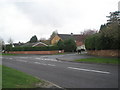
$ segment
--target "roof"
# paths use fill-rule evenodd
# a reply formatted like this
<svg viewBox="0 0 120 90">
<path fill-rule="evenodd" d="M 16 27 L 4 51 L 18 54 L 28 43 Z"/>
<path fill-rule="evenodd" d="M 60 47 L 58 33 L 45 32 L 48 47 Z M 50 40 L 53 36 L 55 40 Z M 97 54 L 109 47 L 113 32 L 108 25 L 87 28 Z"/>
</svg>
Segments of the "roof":
<svg viewBox="0 0 120 90">
<path fill-rule="evenodd" d="M 40 40 L 40 42 L 42 42 L 46 44 L 46 45 L 50 45 L 50 40 Z"/>
<path fill-rule="evenodd" d="M 21 42 L 17 43 L 13 43 L 13 44 L 15 47 L 18 46 L 24 45 L 24 43 L 19 43 Z"/>
<path fill-rule="evenodd" d="M 63 40 L 70 39 L 74 39 L 73 35 L 71 34 L 56 34 Z"/>
<path fill-rule="evenodd" d="M 48 46 L 48 45 L 42 42 L 37 42 L 33 43 L 26 43 L 23 45 L 20 46 L 25 47 L 35 47 L 38 46 L 36 47 L 41 46 Z"/>
<path fill-rule="evenodd" d="M 36 43 L 31 47 L 40 46 L 40 44 L 45 46 L 49 46 L 48 45 L 42 42 L 37 42 L 39 43 Z"/>
<path fill-rule="evenodd" d="M 82 41 L 83 42 L 86 36 L 85 35 L 77 34 L 58 34 L 59 37 L 63 40 L 69 39 L 73 39 L 77 41 Z"/>
</svg>

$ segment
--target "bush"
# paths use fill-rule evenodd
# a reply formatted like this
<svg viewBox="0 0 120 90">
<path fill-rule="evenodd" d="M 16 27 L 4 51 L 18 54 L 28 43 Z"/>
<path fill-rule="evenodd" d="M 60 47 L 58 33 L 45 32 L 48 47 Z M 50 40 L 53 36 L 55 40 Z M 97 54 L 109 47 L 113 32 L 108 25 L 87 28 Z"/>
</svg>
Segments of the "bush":
<svg viewBox="0 0 120 90">
<path fill-rule="evenodd" d="M 63 41 L 61 40 L 60 39 L 56 45 L 58 46 L 59 50 L 64 50 L 64 48 L 65 46 Z"/>
<path fill-rule="evenodd" d="M 11 43 L 10 45 L 6 45 L 5 50 L 7 51 L 11 51 L 12 47 Z"/>
<path fill-rule="evenodd" d="M 74 40 L 72 39 L 68 39 L 64 41 L 64 48 L 65 52 L 72 52 L 76 50 L 76 44 Z"/>
<path fill-rule="evenodd" d="M 118 30 L 117 26 L 118 28 L 117 24 L 115 29 L 115 27 L 112 26 L 114 25 L 109 26 L 111 25 L 107 26 L 108 27 L 104 28 L 104 30 L 100 30 L 102 31 L 98 33 L 90 36 L 86 38 L 85 43 L 86 49 L 91 50 L 101 50 L 116 49 L 120 49 L 120 48 L 119 46 L 120 42 L 119 38 L 120 32 L 118 32 Z"/>
</svg>

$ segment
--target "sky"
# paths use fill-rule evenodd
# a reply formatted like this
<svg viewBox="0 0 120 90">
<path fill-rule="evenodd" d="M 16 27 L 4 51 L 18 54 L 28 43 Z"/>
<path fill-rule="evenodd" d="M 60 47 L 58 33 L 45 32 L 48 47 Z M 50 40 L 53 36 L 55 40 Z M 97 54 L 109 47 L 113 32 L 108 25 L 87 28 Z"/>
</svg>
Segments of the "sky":
<svg viewBox="0 0 120 90">
<path fill-rule="evenodd" d="M 48 39 L 52 33 L 52 32 L 56 30 L 61 34 L 68 34 L 72 33 L 75 34 L 79 34 L 85 30 L 91 29 L 94 30 L 99 30 L 99 29 L 101 25 L 102 24 L 106 23 L 107 19 L 106 16 L 109 16 L 109 12 L 117 11 L 118 9 L 118 4 L 119 0 L 0 0 L 0 38 L 2 38 L 6 44 L 10 38 L 12 39 L 14 43 L 21 42 L 25 42 L 29 41 L 32 36 L 36 35 L 38 39 L 43 38 L 44 38 Z"/>
</svg>

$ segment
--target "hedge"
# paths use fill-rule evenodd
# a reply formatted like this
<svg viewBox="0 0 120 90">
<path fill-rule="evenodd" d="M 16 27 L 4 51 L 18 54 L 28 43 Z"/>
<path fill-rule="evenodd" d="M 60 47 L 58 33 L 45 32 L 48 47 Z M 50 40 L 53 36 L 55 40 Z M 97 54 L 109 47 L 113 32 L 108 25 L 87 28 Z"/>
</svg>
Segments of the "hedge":
<svg viewBox="0 0 120 90">
<path fill-rule="evenodd" d="M 6 48 L 6 51 L 49 51 L 58 50 L 60 49 L 56 46 L 47 46 L 43 47 L 16 47 Z"/>
<path fill-rule="evenodd" d="M 114 37 L 110 37 L 105 34 L 101 33 L 97 33 L 97 34 L 92 35 L 86 38 L 85 41 L 85 45 L 87 50 L 113 50 L 120 49 L 119 45 L 120 41 L 117 39 L 112 38 Z"/>
</svg>

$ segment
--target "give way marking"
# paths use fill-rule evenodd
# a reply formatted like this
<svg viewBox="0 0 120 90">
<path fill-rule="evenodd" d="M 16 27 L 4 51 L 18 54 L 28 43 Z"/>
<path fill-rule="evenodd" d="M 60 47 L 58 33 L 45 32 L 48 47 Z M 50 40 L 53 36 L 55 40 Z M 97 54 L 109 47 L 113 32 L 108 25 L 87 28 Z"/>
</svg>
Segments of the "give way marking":
<svg viewBox="0 0 120 90">
<path fill-rule="evenodd" d="M 99 73 L 110 74 L 110 72 L 105 71 L 93 70 L 89 69 L 77 68 L 73 67 L 69 67 L 67 68 L 77 70 L 86 71 Z"/>
</svg>

